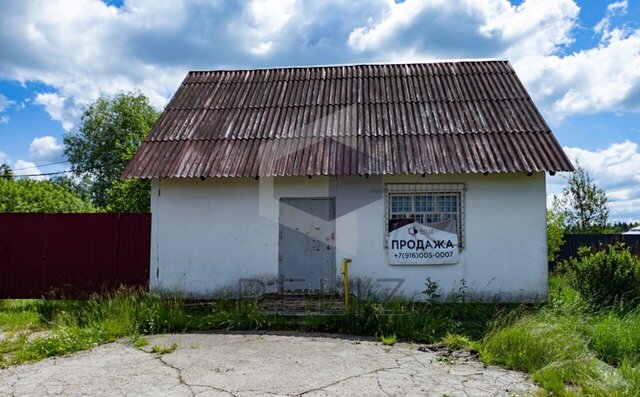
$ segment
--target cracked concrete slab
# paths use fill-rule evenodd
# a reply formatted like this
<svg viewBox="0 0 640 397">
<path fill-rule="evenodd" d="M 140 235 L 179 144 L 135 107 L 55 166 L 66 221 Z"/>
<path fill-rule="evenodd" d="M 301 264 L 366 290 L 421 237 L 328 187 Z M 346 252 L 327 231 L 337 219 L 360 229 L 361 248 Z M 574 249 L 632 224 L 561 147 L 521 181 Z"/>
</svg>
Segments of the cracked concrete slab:
<svg viewBox="0 0 640 397">
<path fill-rule="evenodd" d="M 436 352 L 422 351 L 408 344 L 397 344 L 391 348 L 378 343 L 346 336 L 317 335 L 282 333 L 228 333 L 224 334 L 174 334 L 149 337 L 149 345 L 142 350 L 123 342 L 112 343 L 67 357 L 45 360 L 37 363 L 0 370 L 0 395 L 23 396 L 41 395 L 54 396 L 133 396 L 297 396 L 319 397 L 330 396 L 395 396 L 400 395 L 431 396 L 498 396 L 529 395 L 538 390 L 524 374 L 492 366 L 486 367 L 474 360 L 455 358 L 441 359 Z M 152 345 L 167 346 L 176 343 L 176 351 L 162 355 L 151 353 Z"/>
</svg>

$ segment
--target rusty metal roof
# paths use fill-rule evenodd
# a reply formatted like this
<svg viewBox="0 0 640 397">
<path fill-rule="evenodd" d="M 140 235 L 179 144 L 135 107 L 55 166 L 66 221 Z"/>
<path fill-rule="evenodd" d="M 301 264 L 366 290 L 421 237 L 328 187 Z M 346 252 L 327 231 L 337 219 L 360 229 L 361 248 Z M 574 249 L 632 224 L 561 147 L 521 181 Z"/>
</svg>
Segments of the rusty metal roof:
<svg viewBox="0 0 640 397">
<path fill-rule="evenodd" d="M 418 174 L 496 172 L 571 171 L 573 167 L 534 104 L 508 61 L 462 61 L 454 62 L 309 67 L 229 71 L 190 72 L 123 174 L 125 178 L 238 177 L 306 175 Z"/>
</svg>

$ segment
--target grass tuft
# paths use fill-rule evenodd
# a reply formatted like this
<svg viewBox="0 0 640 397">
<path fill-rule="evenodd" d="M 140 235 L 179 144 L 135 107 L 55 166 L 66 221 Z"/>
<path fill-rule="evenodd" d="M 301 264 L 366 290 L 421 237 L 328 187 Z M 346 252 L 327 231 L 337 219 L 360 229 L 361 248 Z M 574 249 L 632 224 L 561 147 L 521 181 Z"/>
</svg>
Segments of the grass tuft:
<svg viewBox="0 0 640 397">
<path fill-rule="evenodd" d="M 163 346 L 159 345 L 155 345 L 151 347 L 151 352 L 161 355 L 171 353 L 176 350 L 177 346 L 177 344 L 173 343 L 174 344 Z"/>
<path fill-rule="evenodd" d="M 396 344 L 397 340 L 395 335 L 390 335 L 388 336 L 381 336 L 381 341 L 383 345 L 388 346 L 392 346 Z"/>
</svg>

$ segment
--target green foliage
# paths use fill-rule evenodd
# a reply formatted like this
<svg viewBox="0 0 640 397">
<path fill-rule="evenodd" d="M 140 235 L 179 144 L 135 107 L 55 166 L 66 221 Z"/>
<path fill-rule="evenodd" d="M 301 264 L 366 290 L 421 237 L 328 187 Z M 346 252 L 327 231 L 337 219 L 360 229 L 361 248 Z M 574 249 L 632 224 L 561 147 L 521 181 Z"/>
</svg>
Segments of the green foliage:
<svg viewBox="0 0 640 397">
<path fill-rule="evenodd" d="M 173 343 L 174 344 L 163 346 L 159 345 L 155 345 L 151 347 L 151 352 L 161 355 L 167 354 L 172 352 L 176 350 L 177 346 L 177 344 Z"/>
<path fill-rule="evenodd" d="M 433 305 L 437 304 L 440 300 L 440 295 L 438 292 L 439 289 L 437 283 L 430 278 L 432 277 L 427 277 L 425 281 L 425 290 L 421 293 L 425 295 L 425 301 L 430 304 Z"/>
<path fill-rule="evenodd" d="M 21 350 L 17 351 L 14 360 L 17 362 L 31 361 L 48 357 L 66 355 L 74 352 L 91 348 L 108 341 L 113 341 L 113 338 L 107 338 L 103 330 L 90 328 L 68 327 L 59 327 L 53 335 L 28 341 Z"/>
<path fill-rule="evenodd" d="M 149 211 L 150 199 L 150 180 L 131 180 L 119 181 L 113 184 L 107 191 L 108 199 L 106 210 L 110 212 L 144 212 Z"/>
<path fill-rule="evenodd" d="M 586 327 L 585 332 L 588 338 L 590 348 L 594 351 L 599 358 L 609 364 L 614 365 L 620 365 L 624 362 L 638 362 L 640 359 L 640 312 L 636 310 L 634 312 L 624 315 L 612 312 L 599 313 L 593 316 Z"/>
<path fill-rule="evenodd" d="M 140 335 L 135 335 L 135 336 L 131 338 L 131 342 L 133 343 L 134 347 L 139 348 L 146 346 L 149 344 L 148 339 L 138 336 Z"/>
<path fill-rule="evenodd" d="M 633 256 L 629 249 L 622 244 L 609 245 L 606 250 L 592 252 L 587 248 L 580 248 L 578 257 L 571 260 L 568 265 L 573 287 L 580 292 L 582 296 L 594 305 L 600 307 L 607 307 L 615 305 L 635 306 L 640 300 L 640 258 Z"/>
<path fill-rule="evenodd" d="M 467 349 L 465 350 L 475 349 L 476 344 L 467 337 L 456 334 L 447 334 L 440 342 L 440 344 L 455 350 L 462 350 Z"/>
<path fill-rule="evenodd" d="M 33 330 L 37 329 L 41 326 L 39 313 L 28 311 L 22 311 L 6 312 L 0 312 L 0 330 L 12 332 L 19 330 Z"/>
<path fill-rule="evenodd" d="M 91 202 L 91 195 L 90 190 L 91 182 L 90 177 L 86 175 L 82 177 L 72 177 L 65 174 L 53 176 L 48 180 L 55 185 L 62 187 L 72 193 L 76 196 L 87 202 Z"/>
<path fill-rule="evenodd" d="M 12 178 L 14 174 L 10 166 L 5 163 L 4 163 L 0 165 L 0 178 Z"/>
<path fill-rule="evenodd" d="M 0 178 L 0 212 L 59 212 L 63 213 L 76 212 L 94 212 L 95 208 L 89 203 L 78 197 L 65 188 L 48 181 L 40 181 L 25 179 L 16 180 L 7 178 Z"/>
<path fill-rule="evenodd" d="M 578 164 L 576 170 L 567 180 L 567 185 L 563 190 L 563 197 L 559 202 L 563 208 L 567 215 L 566 222 L 567 229 L 571 232 L 576 233 L 599 233 L 604 231 L 607 225 L 609 211 L 607 207 L 608 200 L 605 191 L 599 187 L 587 171 Z"/>
<path fill-rule="evenodd" d="M 65 154 L 72 164 L 72 168 L 78 176 L 89 176 L 91 181 L 89 188 L 92 201 L 97 207 L 116 209 L 120 211 L 137 212 L 149 210 L 149 183 L 133 183 L 120 181 L 120 176 L 142 142 L 146 137 L 159 115 L 142 93 L 123 93 L 109 99 L 101 98 L 89 106 L 83 113 L 78 133 L 67 134 L 64 138 Z"/>
<path fill-rule="evenodd" d="M 565 361 L 585 356 L 587 352 L 586 343 L 582 338 L 577 338 L 575 324 L 571 318 L 560 318 L 554 317 L 552 321 L 543 315 L 531 316 L 525 316 L 511 324 L 497 329 L 485 337 L 480 350 L 482 359 L 488 363 L 499 363 L 509 368 L 533 373 L 556 361 Z M 568 334 L 572 338 L 567 338 Z"/>
<path fill-rule="evenodd" d="M 554 262 L 564 243 L 564 225 L 566 216 L 565 213 L 555 208 L 547 210 L 546 219 L 547 217 L 547 237 L 548 259 L 549 262 Z"/>
<path fill-rule="evenodd" d="M 552 277 L 549 304 L 536 308 L 516 317 L 504 316 L 495 322 L 491 331 L 486 334 L 478 344 L 482 361 L 488 364 L 496 364 L 526 371 L 551 395 L 639 396 L 640 389 L 638 361 L 640 345 L 640 308 L 636 307 L 625 315 L 614 309 L 599 309 L 594 312 L 592 308 L 578 292 L 570 286 L 570 281 L 566 278 Z"/>
<path fill-rule="evenodd" d="M 388 346 L 392 346 L 396 344 L 397 340 L 395 335 L 393 335 L 383 336 L 385 335 L 381 336 L 381 341 L 383 345 Z"/>
</svg>

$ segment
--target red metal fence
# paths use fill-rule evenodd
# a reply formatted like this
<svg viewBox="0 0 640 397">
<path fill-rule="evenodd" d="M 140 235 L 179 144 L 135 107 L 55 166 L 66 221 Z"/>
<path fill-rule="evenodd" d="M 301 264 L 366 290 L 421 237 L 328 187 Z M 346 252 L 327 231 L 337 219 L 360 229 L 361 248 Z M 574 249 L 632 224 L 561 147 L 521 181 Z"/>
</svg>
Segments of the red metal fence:
<svg viewBox="0 0 640 397">
<path fill-rule="evenodd" d="M 38 298 L 52 293 L 59 296 L 77 297 L 115 287 L 121 284 L 136 286 L 147 286 L 149 278 L 150 238 L 151 214 L 120 214 L 114 213 L 76 214 L 12 213 L 0 215 L 0 298 Z"/>
</svg>

